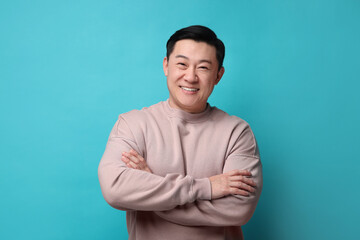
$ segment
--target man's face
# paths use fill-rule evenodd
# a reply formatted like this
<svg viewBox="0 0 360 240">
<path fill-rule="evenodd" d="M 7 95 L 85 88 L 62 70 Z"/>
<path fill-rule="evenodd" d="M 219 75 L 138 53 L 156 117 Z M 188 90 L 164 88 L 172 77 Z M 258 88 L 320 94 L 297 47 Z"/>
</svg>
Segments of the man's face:
<svg viewBox="0 0 360 240">
<path fill-rule="evenodd" d="M 220 80 L 224 72 L 224 68 L 221 68 L 218 72 L 218 63 L 216 57 L 216 48 L 204 42 L 198 42 L 188 39 L 176 41 L 173 51 L 167 60 L 165 56 L 163 63 L 164 72 L 167 77 L 167 83 L 170 95 L 169 102 L 171 107 L 183 110 L 192 113 L 198 113 L 204 111 L 206 107 L 207 101 L 212 92 L 214 87 Z"/>
</svg>

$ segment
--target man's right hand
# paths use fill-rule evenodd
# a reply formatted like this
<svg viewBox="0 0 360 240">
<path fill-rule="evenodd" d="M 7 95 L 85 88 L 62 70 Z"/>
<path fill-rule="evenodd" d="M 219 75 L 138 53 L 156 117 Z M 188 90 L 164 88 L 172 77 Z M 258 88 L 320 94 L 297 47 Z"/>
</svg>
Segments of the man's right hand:
<svg viewBox="0 0 360 240">
<path fill-rule="evenodd" d="M 223 174 L 213 176 L 209 178 L 211 183 L 212 193 L 212 199 L 220 198 L 228 195 L 235 194 L 244 196 L 248 196 L 255 191 L 256 185 L 254 181 L 250 179 L 251 175 L 250 171 L 244 170 L 233 170 Z"/>
</svg>

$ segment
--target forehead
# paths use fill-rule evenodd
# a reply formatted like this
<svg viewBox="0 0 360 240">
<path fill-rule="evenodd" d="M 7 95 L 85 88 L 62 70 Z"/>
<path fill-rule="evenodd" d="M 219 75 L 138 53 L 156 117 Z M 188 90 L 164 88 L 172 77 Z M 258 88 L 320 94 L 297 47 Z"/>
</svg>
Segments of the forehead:
<svg viewBox="0 0 360 240">
<path fill-rule="evenodd" d="M 203 59 L 211 60 L 215 60 L 216 58 L 216 51 L 215 47 L 210 45 L 205 42 L 199 42 L 189 39 L 183 39 L 185 40 L 180 40 L 175 43 L 174 49 L 170 56 L 171 59 L 171 57 L 175 57 L 179 55 L 183 55 L 192 60 L 205 60 Z"/>
</svg>

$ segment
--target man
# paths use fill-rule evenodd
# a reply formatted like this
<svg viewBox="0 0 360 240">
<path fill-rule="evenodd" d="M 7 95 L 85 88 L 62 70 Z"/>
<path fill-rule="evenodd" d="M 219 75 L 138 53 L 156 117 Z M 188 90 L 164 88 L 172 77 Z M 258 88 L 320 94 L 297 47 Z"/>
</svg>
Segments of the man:
<svg viewBox="0 0 360 240">
<path fill-rule="evenodd" d="M 251 217 L 256 207 L 262 188 L 262 170 L 256 140 L 248 124 L 240 118 L 229 115 L 215 107 L 210 106 L 207 101 L 215 85 L 218 84 L 224 73 L 223 63 L 225 47 L 212 30 L 202 26 L 191 26 L 175 32 L 167 42 L 167 55 L 164 59 L 163 66 L 169 91 L 169 99 L 149 107 L 121 114 L 110 134 L 106 149 L 99 166 L 98 172 L 101 188 L 105 199 L 114 208 L 127 211 L 127 223 L 129 239 L 172 239 L 207 239 L 243 239 L 241 228 Z"/>
</svg>

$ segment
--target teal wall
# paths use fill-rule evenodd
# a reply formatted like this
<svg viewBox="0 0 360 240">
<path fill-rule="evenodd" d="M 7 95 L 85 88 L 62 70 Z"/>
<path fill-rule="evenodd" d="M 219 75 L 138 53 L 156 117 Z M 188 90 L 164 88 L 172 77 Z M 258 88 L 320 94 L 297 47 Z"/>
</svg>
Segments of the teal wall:
<svg viewBox="0 0 360 240">
<path fill-rule="evenodd" d="M 254 216 L 244 228 L 246 239 L 302 240 L 307 239 L 358 239 L 360 165 L 358 156 L 360 111 L 359 83 L 360 77 L 360 1 L 354 0 L 213 1 L 209 0 L 158 1 L 21 1 L 0 1 L 0 188 L 0 239 L 123 239 L 127 237 L 124 213 L 108 207 L 101 194 L 97 176 L 97 167 L 103 153 L 109 132 L 120 113 L 156 103 L 168 97 L 162 66 L 167 38 L 177 29 L 194 24 L 206 25 L 213 29 L 225 43 L 227 49 L 225 63 L 226 73 L 209 100 L 211 104 L 247 120 L 255 132 L 260 147 L 264 169 L 264 187 L 262 196 Z"/>
</svg>

